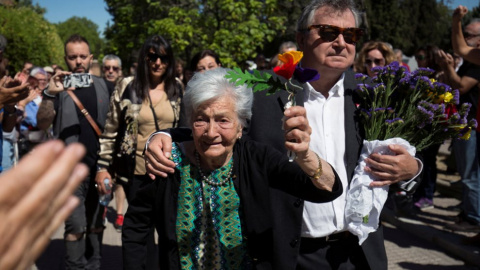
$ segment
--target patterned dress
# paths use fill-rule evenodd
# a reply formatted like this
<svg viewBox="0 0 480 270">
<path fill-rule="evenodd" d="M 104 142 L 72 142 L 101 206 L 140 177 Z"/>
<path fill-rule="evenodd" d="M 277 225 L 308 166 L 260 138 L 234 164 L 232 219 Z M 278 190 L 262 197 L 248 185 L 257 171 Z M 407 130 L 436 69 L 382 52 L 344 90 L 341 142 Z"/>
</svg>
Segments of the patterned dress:
<svg viewBox="0 0 480 270">
<path fill-rule="evenodd" d="M 202 180 L 198 168 L 190 162 L 180 150 L 180 145 L 174 144 L 171 154 L 182 179 L 178 197 L 178 205 L 176 227 L 176 232 L 182 269 L 252 269 L 251 260 L 247 253 L 246 239 L 242 236 L 241 211 L 240 200 L 231 177 L 223 186 L 213 186 Z M 220 182 L 226 179 L 233 164 L 232 158 L 227 165 L 210 172 L 210 178 L 215 182 Z"/>
</svg>

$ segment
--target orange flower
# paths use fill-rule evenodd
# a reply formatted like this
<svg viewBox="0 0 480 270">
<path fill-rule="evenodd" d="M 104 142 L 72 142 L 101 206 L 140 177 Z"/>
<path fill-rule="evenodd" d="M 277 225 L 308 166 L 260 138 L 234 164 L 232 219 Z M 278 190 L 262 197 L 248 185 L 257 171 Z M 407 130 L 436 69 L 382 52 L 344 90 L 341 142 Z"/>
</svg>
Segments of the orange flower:
<svg viewBox="0 0 480 270">
<path fill-rule="evenodd" d="M 297 51 L 291 51 L 278 55 L 279 60 L 283 62 L 284 64 L 280 66 L 274 68 L 273 70 L 276 74 L 288 79 L 292 78 L 294 72 L 297 64 L 301 60 L 303 56 L 303 52 Z"/>
</svg>

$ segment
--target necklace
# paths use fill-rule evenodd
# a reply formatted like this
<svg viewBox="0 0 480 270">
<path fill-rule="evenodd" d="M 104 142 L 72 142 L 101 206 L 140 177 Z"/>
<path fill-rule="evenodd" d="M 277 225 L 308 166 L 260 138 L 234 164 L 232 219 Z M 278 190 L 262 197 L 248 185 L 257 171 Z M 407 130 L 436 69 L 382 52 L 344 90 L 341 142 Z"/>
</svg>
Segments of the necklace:
<svg viewBox="0 0 480 270">
<path fill-rule="evenodd" d="M 219 182 L 215 182 L 211 179 L 211 175 L 210 175 L 207 177 L 206 177 L 201 169 L 200 164 L 200 157 L 197 151 L 195 150 L 194 152 L 197 165 L 200 175 L 203 181 L 207 183 L 212 186 L 221 186 L 228 182 L 230 180 L 233 168 L 233 163 L 231 166 L 228 172 L 227 176 L 225 180 Z"/>
</svg>

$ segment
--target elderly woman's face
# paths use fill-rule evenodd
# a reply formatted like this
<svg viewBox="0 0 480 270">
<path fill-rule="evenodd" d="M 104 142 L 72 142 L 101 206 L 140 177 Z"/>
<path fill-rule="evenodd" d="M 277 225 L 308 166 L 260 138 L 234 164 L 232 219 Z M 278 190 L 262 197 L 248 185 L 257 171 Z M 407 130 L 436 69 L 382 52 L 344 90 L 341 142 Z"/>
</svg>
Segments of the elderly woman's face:
<svg viewBox="0 0 480 270">
<path fill-rule="evenodd" d="M 241 136 L 242 128 L 238 121 L 238 117 L 235 111 L 235 105 L 232 97 L 221 97 L 213 101 L 206 102 L 200 106 L 194 113 L 192 120 L 192 124 L 193 136 L 196 150 L 200 154 L 201 158 L 215 163 L 222 164 L 228 161 L 227 159 L 233 151 L 233 147 L 237 139 Z"/>
</svg>

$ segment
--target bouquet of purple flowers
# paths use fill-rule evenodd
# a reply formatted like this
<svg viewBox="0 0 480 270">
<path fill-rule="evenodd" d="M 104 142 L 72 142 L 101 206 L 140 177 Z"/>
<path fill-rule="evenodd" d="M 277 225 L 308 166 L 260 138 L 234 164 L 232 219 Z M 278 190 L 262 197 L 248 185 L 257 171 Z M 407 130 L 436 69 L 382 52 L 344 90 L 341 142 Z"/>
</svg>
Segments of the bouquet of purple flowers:
<svg viewBox="0 0 480 270">
<path fill-rule="evenodd" d="M 364 170 L 366 164 L 365 160 L 371 153 L 378 153 L 390 155 L 394 154 L 388 148 L 388 144 L 398 144 L 403 146 L 412 156 L 419 151 L 431 145 L 441 143 L 448 139 L 469 139 L 471 131 L 475 129 L 477 125 L 476 119 L 467 119 L 471 104 L 466 103 L 459 105 L 459 91 L 453 89 L 449 86 L 429 78 L 435 71 L 423 68 L 410 73 L 396 61 L 384 67 L 376 67 L 372 70 L 377 74 L 372 80 L 372 84 L 365 83 L 367 75 L 357 73 L 356 78 L 364 82 L 356 87 L 357 104 L 365 134 L 362 152 L 347 194 L 345 217 L 350 231 L 359 237 L 360 244 L 366 239 L 369 233 L 377 230 L 379 216 L 388 195 L 388 186 L 372 188 L 368 185 L 375 179 Z M 406 190 L 411 189 L 413 181 L 402 182 L 401 187 Z"/>
<path fill-rule="evenodd" d="M 459 105 L 459 91 L 445 84 L 429 78 L 435 71 L 427 68 L 422 68 L 410 73 L 403 66 L 399 66 L 398 61 L 384 67 L 375 67 L 374 70 L 377 74 L 372 85 L 364 84 L 358 84 L 356 91 L 359 102 L 358 106 L 364 126 L 366 140 L 383 140 L 395 137 L 404 138 L 419 151 L 431 145 L 441 143 L 448 139 L 469 139 L 471 130 L 476 128 L 477 124 L 474 118 L 468 121 L 467 117 L 471 104 L 466 103 Z M 356 74 L 357 79 L 365 80 L 368 75 Z"/>
</svg>

